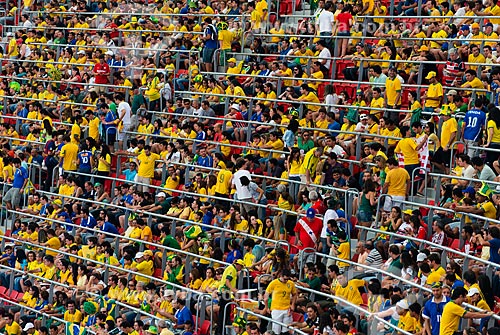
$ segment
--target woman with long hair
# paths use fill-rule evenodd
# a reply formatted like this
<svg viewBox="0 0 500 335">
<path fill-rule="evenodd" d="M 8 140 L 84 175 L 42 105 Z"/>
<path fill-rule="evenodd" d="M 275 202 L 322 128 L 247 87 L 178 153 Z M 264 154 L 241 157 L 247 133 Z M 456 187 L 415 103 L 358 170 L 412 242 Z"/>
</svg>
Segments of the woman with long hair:
<svg viewBox="0 0 500 335">
<path fill-rule="evenodd" d="M 375 211 L 375 207 L 377 203 L 376 198 L 376 189 L 377 185 L 370 179 L 365 181 L 364 185 L 363 190 L 359 196 L 359 203 L 357 215 L 358 220 L 360 225 L 367 227 L 371 226 L 373 220 L 373 216 Z"/>
<path fill-rule="evenodd" d="M 290 181 L 289 186 L 289 192 L 293 199 L 295 204 L 297 201 L 297 195 L 299 190 L 300 174 L 300 170 L 302 163 L 302 159 L 299 147 L 292 147 L 291 152 L 287 159 L 285 163 L 287 169 L 289 181 Z"/>
<path fill-rule="evenodd" d="M 495 107 L 490 109 L 489 110 L 489 119 L 487 125 L 487 132 L 488 136 L 487 139 L 487 143 L 483 146 L 488 149 L 486 152 L 486 162 L 492 167 L 493 162 L 497 160 L 499 156 L 498 149 L 500 149 L 500 109 Z M 495 149 L 497 150 L 490 150 Z"/>
<path fill-rule="evenodd" d="M 97 176 L 106 177 L 108 177 L 110 173 L 111 169 L 111 153 L 108 145 L 102 144 L 100 148 L 101 150 L 100 154 L 97 155 Z M 104 178 L 96 177 L 94 182 L 98 182 L 104 185 L 104 183 L 106 179 Z"/>
</svg>

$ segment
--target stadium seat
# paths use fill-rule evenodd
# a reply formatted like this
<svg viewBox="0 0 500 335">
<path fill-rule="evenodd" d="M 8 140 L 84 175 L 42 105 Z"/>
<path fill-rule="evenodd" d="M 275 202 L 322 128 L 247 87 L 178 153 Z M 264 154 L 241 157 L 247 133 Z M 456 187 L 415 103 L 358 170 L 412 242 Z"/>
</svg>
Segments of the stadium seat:
<svg viewBox="0 0 500 335">
<path fill-rule="evenodd" d="M 8 289 L 5 287 L 4 286 L 0 286 L 0 297 L 5 297 L 3 298 L 7 297 L 6 293 Z"/>
<path fill-rule="evenodd" d="M 199 335 L 209 335 L 211 324 L 212 323 L 208 320 L 204 320 L 200 328 L 199 329 Z"/>
<path fill-rule="evenodd" d="M 304 320 L 304 315 L 300 313 L 294 312 L 292 312 L 292 321 L 295 322 L 303 322 Z"/>
</svg>

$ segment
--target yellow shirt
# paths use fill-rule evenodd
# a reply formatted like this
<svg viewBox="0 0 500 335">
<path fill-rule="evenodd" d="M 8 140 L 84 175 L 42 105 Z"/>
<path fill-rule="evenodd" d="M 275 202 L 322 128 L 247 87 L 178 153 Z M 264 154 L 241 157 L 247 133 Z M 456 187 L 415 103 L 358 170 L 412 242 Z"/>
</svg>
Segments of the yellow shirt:
<svg viewBox="0 0 500 335">
<path fill-rule="evenodd" d="M 400 80 L 396 77 L 392 79 L 388 77 L 386 80 L 386 86 L 385 84 L 386 90 L 386 94 L 387 102 L 388 106 L 392 107 L 393 105 L 397 105 L 401 104 L 401 96 L 400 96 L 398 101 L 396 101 L 397 94 L 401 92 L 401 84 Z"/>
<path fill-rule="evenodd" d="M 442 97 L 443 95 L 443 88 L 442 86 L 439 82 L 434 84 L 430 84 L 428 89 L 427 92 L 427 97 L 437 98 L 438 97 Z M 440 105 L 439 101 L 426 99 L 425 102 L 425 107 L 429 107 L 436 108 Z"/>
<path fill-rule="evenodd" d="M 219 171 L 217 175 L 217 181 L 215 191 L 216 193 L 228 195 L 230 190 L 230 185 L 232 174 L 230 171 L 224 168 Z"/>
<path fill-rule="evenodd" d="M 89 123 L 89 127 L 88 131 L 89 137 L 93 138 L 94 140 L 98 140 L 99 138 L 99 126 L 100 122 L 99 118 L 95 117 Z"/>
<path fill-rule="evenodd" d="M 394 196 L 405 196 L 407 188 L 407 182 L 410 178 L 409 174 L 405 169 L 397 167 L 398 168 L 391 169 L 387 174 L 385 183 L 389 183 L 387 194 Z"/>
<path fill-rule="evenodd" d="M 108 166 L 99 159 L 98 166 L 97 170 L 100 171 L 105 172 L 109 172 L 111 168 L 111 166 L 112 165 Z M 111 164 L 111 159 L 111 155 L 107 154 L 105 158 L 105 161 L 109 164 Z"/>
<path fill-rule="evenodd" d="M 334 289 L 335 295 L 348 301 L 355 305 L 361 305 L 363 302 L 361 295 L 359 291 L 359 287 L 365 286 L 365 281 L 360 279 L 351 279 L 345 287 L 342 287 L 338 282 Z"/>
<path fill-rule="evenodd" d="M 77 309 L 76 308 L 74 314 L 71 314 L 67 309 L 66 312 L 64 314 L 64 321 L 76 323 L 80 323 L 82 321 L 83 317 L 82 313 Z"/>
<path fill-rule="evenodd" d="M 137 158 L 140 162 L 138 170 L 138 176 L 146 178 L 152 178 L 154 177 L 154 173 L 155 161 L 160 159 L 159 155 L 155 153 L 150 153 L 149 157 L 145 153 L 141 153 Z"/>
<path fill-rule="evenodd" d="M 300 174 L 301 174 L 305 175 L 307 170 L 309 170 L 311 176 L 313 176 L 315 172 L 317 164 L 318 164 L 319 160 L 319 158 L 315 156 L 315 154 L 316 148 L 312 148 L 312 149 L 308 151 L 304 157 L 300 170 Z"/>
<path fill-rule="evenodd" d="M 293 281 L 289 280 L 285 283 L 281 282 L 279 279 L 275 279 L 269 284 L 266 290 L 271 296 L 271 310 L 289 310 L 291 303 L 291 297 L 297 293 L 295 285 Z"/>
<path fill-rule="evenodd" d="M 270 141 L 265 144 L 272 147 L 273 153 L 272 152 L 272 157 L 278 159 L 281 157 L 281 151 L 283 151 L 284 145 L 283 141 L 282 140 L 278 138 L 276 141 Z"/>
<path fill-rule="evenodd" d="M 456 132 L 458 128 L 458 124 L 456 119 L 452 117 L 448 120 L 442 123 L 441 136 L 440 140 L 441 142 L 441 147 L 444 148 L 448 145 L 449 142 L 451 137 L 451 133 Z"/>
<path fill-rule="evenodd" d="M 458 330 L 461 318 L 465 315 L 466 312 L 464 308 L 457 304 L 453 301 L 450 301 L 444 306 L 440 324 L 440 328 L 439 335 L 451 335 Z"/>
<path fill-rule="evenodd" d="M 222 50 L 226 50 L 231 49 L 231 43 L 233 39 L 233 34 L 228 30 L 222 30 L 218 32 L 218 40 L 221 41 L 221 48 Z"/>
<path fill-rule="evenodd" d="M 500 143 L 500 127 L 497 127 L 497 126 L 494 120 L 489 120 L 487 124 L 488 131 L 490 130 L 488 129 L 493 129 L 493 134 L 490 139 L 490 136 L 488 132 L 488 141 L 490 141 L 493 143 Z"/>
<path fill-rule="evenodd" d="M 144 275 L 152 276 L 154 270 L 153 268 L 153 264 L 152 260 L 147 260 L 149 261 L 143 261 L 140 263 L 136 265 L 137 271 L 138 272 Z M 147 278 L 136 274 L 135 279 L 138 281 L 144 282 L 145 283 L 149 283 L 150 279 Z"/>
<path fill-rule="evenodd" d="M 47 243 L 47 247 L 52 249 L 59 250 L 61 246 L 61 242 L 58 237 L 52 237 L 45 243 Z M 57 252 L 49 250 L 47 250 L 46 253 L 48 255 L 56 256 L 57 254 Z"/>
<path fill-rule="evenodd" d="M 413 333 L 416 331 L 417 324 L 417 320 L 411 316 L 409 311 L 407 311 L 405 315 L 401 316 L 398 325 L 399 328 L 408 332 Z"/>
<path fill-rule="evenodd" d="M 349 242 L 345 241 L 340 244 L 338 248 L 338 258 L 343 259 L 349 260 L 350 245 Z M 339 261 L 338 264 L 339 267 L 348 267 L 349 265 L 348 263 L 342 262 Z"/>
<path fill-rule="evenodd" d="M 77 169 L 77 165 L 76 163 L 78 159 L 77 160 L 78 150 L 79 150 L 77 145 L 73 143 L 66 143 L 62 148 L 60 153 L 60 157 L 63 157 L 63 164 L 62 166 L 64 171 L 76 171 Z"/>
<path fill-rule="evenodd" d="M 479 54 L 476 58 L 473 54 L 469 54 L 468 59 L 468 63 L 485 63 L 486 61 L 485 56 L 480 53 Z M 473 64 L 469 65 L 469 68 L 474 70 L 477 71 L 478 66 L 476 65 L 471 65 Z"/>
<path fill-rule="evenodd" d="M 21 328 L 19 324 L 15 321 L 13 321 L 11 325 L 5 325 L 5 330 L 7 334 L 8 335 L 21 335 Z"/>
<path fill-rule="evenodd" d="M 306 95 L 303 95 L 298 98 L 299 102 L 300 101 L 310 102 L 318 104 L 320 103 L 320 101 L 317 96 L 317 95 L 312 92 L 310 92 Z M 316 112 L 319 110 L 320 106 L 318 105 L 307 105 L 306 103 L 306 107 L 311 110 L 315 112 Z"/>
<path fill-rule="evenodd" d="M 404 164 L 407 165 L 419 164 L 419 160 L 418 153 L 416 150 L 417 144 L 413 138 L 403 138 L 403 139 L 399 141 L 395 149 L 395 153 L 401 153 L 404 157 Z"/>
<path fill-rule="evenodd" d="M 440 266 L 435 270 L 431 270 L 431 272 L 427 278 L 426 283 L 427 285 L 431 285 L 435 283 L 440 281 L 442 276 L 446 275 L 446 270 Z"/>
</svg>

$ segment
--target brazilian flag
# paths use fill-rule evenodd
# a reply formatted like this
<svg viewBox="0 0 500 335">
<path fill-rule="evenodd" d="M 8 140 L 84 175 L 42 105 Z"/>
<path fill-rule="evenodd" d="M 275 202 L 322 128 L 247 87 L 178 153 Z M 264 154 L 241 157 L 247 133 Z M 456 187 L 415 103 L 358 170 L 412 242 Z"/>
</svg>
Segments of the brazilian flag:
<svg viewBox="0 0 500 335">
<path fill-rule="evenodd" d="M 67 322 L 66 325 L 65 335 L 86 335 L 86 331 L 85 327 L 81 327 L 77 324 L 69 322 Z"/>
</svg>

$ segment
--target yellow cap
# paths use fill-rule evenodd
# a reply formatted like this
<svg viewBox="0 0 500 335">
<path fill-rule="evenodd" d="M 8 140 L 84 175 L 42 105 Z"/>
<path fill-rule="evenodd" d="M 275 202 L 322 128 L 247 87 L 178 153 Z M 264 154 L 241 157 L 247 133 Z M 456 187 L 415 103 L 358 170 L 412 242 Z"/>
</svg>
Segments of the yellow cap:
<svg viewBox="0 0 500 335">
<path fill-rule="evenodd" d="M 430 71 L 426 77 L 424 78 L 428 80 L 434 77 L 436 77 L 437 73 L 436 75 L 436 72 L 432 71 Z"/>
<path fill-rule="evenodd" d="M 425 51 L 429 51 L 429 49 L 426 45 L 422 45 L 419 49 L 418 51 L 420 52 Z"/>
</svg>

